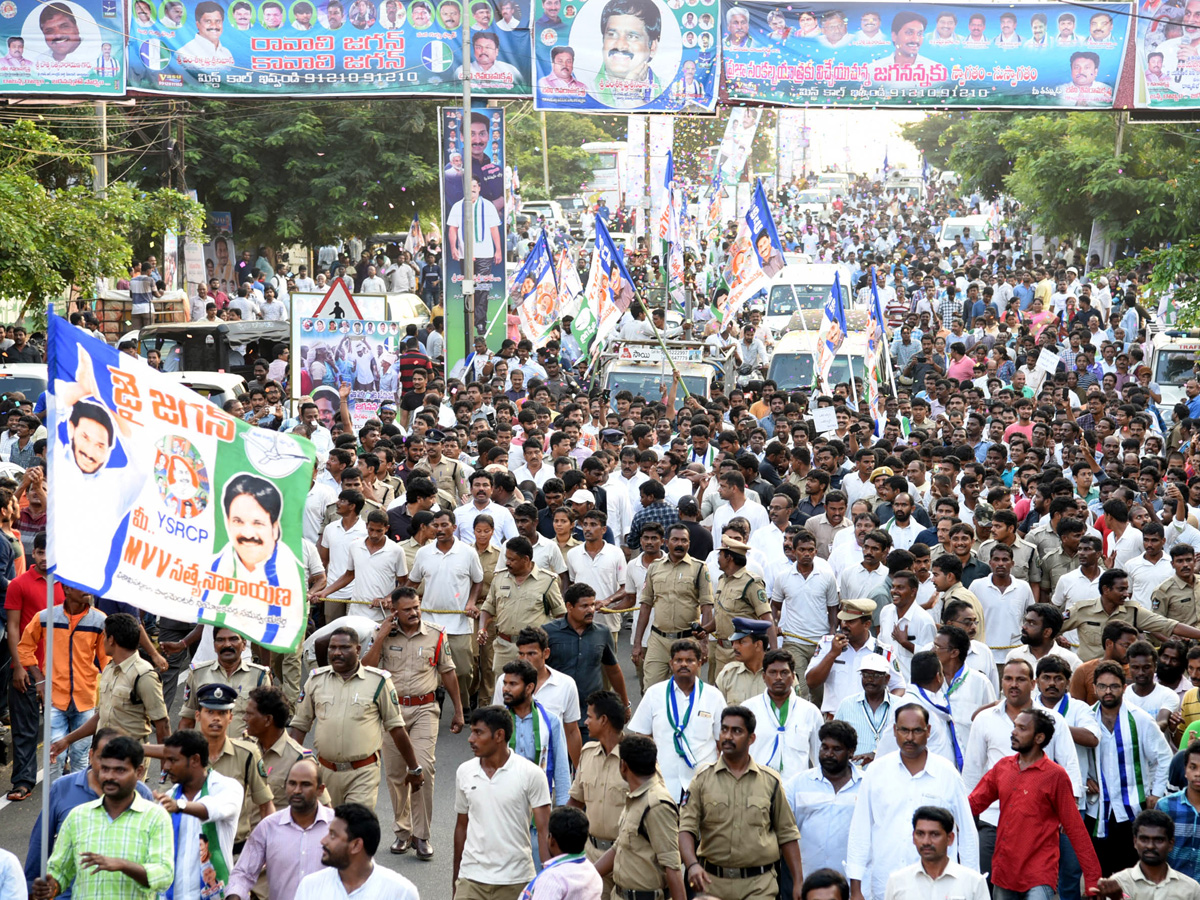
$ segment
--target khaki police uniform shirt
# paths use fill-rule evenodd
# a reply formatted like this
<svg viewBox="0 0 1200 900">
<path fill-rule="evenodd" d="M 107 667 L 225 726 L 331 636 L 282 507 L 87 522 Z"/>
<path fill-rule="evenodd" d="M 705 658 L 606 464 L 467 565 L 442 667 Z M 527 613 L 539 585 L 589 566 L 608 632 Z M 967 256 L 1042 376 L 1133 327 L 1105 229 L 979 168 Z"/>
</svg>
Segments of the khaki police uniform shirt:
<svg viewBox="0 0 1200 900">
<path fill-rule="evenodd" d="M 1104 626 L 1111 620 L 1124 621 L 1141 631 L 1164 638 L 1168 637 L 1178 622 L 1150 611 L 1129 600 L 1110 614 L 1105 611 L 1100 596 L 1090 600 L 1079 602 L 1064 612 L 1063 632 L 1076 631 L 1079 643 L 1076 651 L 1082 661 L 1086 662 L 1104 655 L 1101 637 Z"/>
<path fill-rule="evenodd" d="M 647 570 L 641 603 L 654 609 L 654 628 L 667 633 L 690 632 L 692 623 L 699 620 L 701 607 L 715 604 L 710 575 L 704 563 L 687 555 L 678 564 L 672 561 L 669 556 L 651 563 Z"/>
<path fill-rule="evenodd" d="M 1014 562 L 1011 573 L 1012 579 L 1040 585 L 1043 577 L 1042 563 L 1043 557 L 1037 547 L 1025 540 L 1018 538 L 1011 548 Z M 979 545 L 976 555 L 982 562 L 990 564 L 990 551 L 998 542 L 994 539 L 988 539 Z"/>
<path fill-rule="evenodd" d="M 1200 581 L 1190 586 L 1175 574 L 1163 583 L 1151 594 L 1151 611 L 1194 627 L 1200 621 L 1200 611 L 1197 606 L 1197 593 L 1200 589 Z"/>
<path fill-rule="evenodd" d="M 229 731 L 230 735 L 242 735 L 245 729 L 245 713 L 249 692 L 259 686 L 270 686 L 272 682 L 270 670 L 266 667 L 243 659 L 233 673 L 228 675 L 217 660 L 200 663 L 189 671 L 185 684 L 180 717 L 195 720 L 198 714 L 198 706 L 195 699 L 198 690 L 206 684 L 217 683 L 231 687 L 237 694 Z"/>
<path fill-rule="evenodd" d="M 680 831 L 691 832 L 698 840 L 698 857 L 718 866 L 743 868 L 773 864 L 781 858 L 780 845 L 800 839 L 792 809 L 787 804 L 781 779 L 778 773 L 749 759 L 747 770 L 739 777 L 735 777 L 722 757 L 701 768 L 692 780 L 680 812 Z"/>
<path fill-rule="evenodd" d="M 326 506 L 321 528 L 322 531 L 329 524 L 342 518 L 337 511 L 337 501 Z M 383 510 L 384 508 L 381 504 L 377 502 L 364 497 L 364 505 L 359 514 L 359 520 L 365 523 L 370 512 L 374 510 Z"/>
<path fill-rule="evenodd" d="M 762 693 L 766 689 L 761 667 L 757 672 L 750 671 L 743 662 L 733 661 L 726 665 L 717 677 L 716 686 L 729 705 L 741 704 L 747 699 Z"/>
<path fill-rule="evenodd" d="M 514 638 L 523 627 L 542 625 L 564 615 L 566 611 L 562 596 L 559 577 L 555 574 L 540 568 L 535 564 L 530 572 L 520 584 L 508 570 L 496 572 L 482 609 L 494 617 L 497 632 Z"/>
<path fill-rule="evenodd" d="M 267 780 L 267 773 L 258 746 L 251 742 L 227 737 L 224 746 L 219 756 L 209 762 L 213 770 L 238 782 L 244 789 L 243 803 L 237 826 L 236 842 L 245 841 L 252 829 L 252 820 L 259 806 L 275 799 Z"/>
<path fill-rule="evenodd" d="M 454 671 L 455 667 L 442 629 L 435 625 L 422 621 L 414 635 L 410 637 L 402 631 L 376 639 L 382 641 L 382 648 L 379 667 L 390 674 L 398 695 L 402 697 L 418 697 L 433 693 L 441 682 L 441 674 Z"/>
<path fill-rule="evenodd" d="M 664 870 L 682 868 L 678 846 L 679 818 L 678 809 L 661 779 L 656 775 L 628 794 L 618 825 L 612 880 L 620 889 L 650 891 L 666 889 Z"/>
<path fill-rule="evenodd" d="M 1061 549 L 1061 540 L 1054 530 L 1047 526 L 1046 528 L 1034 527 L 1023 539 L 1037 548 L 1043 559 L 1047 557 L 1051 552 Z"/>
<path fill-rule="evenodd" d="M 487 597 L 500 559 L 500 550 L 493 545 L 489 544 L 488 548 L 482 552 L 472 545 L 479 557 L 483 572 L 483 579 L 480 590 L 480 596 Z"/>
<path fill-rule="evenodd" d="M 805 527 L 813 534 L 816 542 L 816 555 L 823 559 L 828 560 L 834 539 L 839 532 L 852 526 L 849 517 L 845 517 L 839 525 L 835 527 L 829 524 L 826 513 L 822 513 L 812 517 L 805 523 Z"/>
<path fill-rule="evenodd" d="M 1079 568 L 1081 564 L 1078 555 L 1069 555 L 1061 547 L 1045 556 L 1042 562 L 1041 570 L 1042 574 L 1041 582 L 1043 602 L 1049 602 L 1060 578 L 1064 575 Z"/>
<path fill-rule="evenodd" d="M 152 665 L 135 653 L 120 663 L 110 662 L 100 675 L 97 728 L 114 727 L 142 743 L 150 736 L 153 723 L 169 716 L 164 702 L 161 683 Z M 133 698 L 136 684 L 136 700 Z"/>
<path fill-rule="evenodd" d="M 360 664 L 354 674 L 345 679 L 328 666 L 314 669 L 306 683 L 290 726 L 306 733 L 312 729 L 315 750 L 319 756 L 333 762 L 355 762 L 377 753 L 382 745 L 382 729 L 386 731 L 405 726 L 396 691 L 387 672 Z"/>
<path fill-rule="evenodd" d="M 750 573 L 745 567 L 730 575 L 722 573 L 719 579 L 714 603 L 715 637 L 727 641 L 734 630 L 732 620 L 735 616 L 758 619 L 771 610 L 763 581 Z"/>
<path fill-rule="evenodd" d="M 571 799 L 584 804 L 589 822 L 589 834 L 598 840 L 611 841 L 616 839 L 620 820 L 629 788 L 620 773 L 620 761 L 618 747 L 614 747 L 611 753 L 607 752 L 599 741 L 590 741 L 582 749 L 574 780 L 571 786 L 569 795 Z"/>
<path fill-rule="evenodd" d="M 436 466 L 432 465 L 427 458 L 419 462 L 413 469 L 414 473 L 419 473 L 430 476 L 440 491 L 445 491 L 452 495 L 456 506 L 461 505 L 469 494 L 468 469 L 465 464 L 457 460 L 451 460 L 443 456 L 441 460 Z"/>
<path fill-rule="evenodd" d="M 312 758 L 312 752 L 293 739 L 285 730 L 277 741 L 271 747 L 260 750 L 267 783 L 272 795 L 277 811 L 287 807 L 286 781 L 288 772 L 293 764 L 303 758 Z"/>
<path fill-rule="evenodd" d="M 412 570 L 416 555 L 419 550 L 423 545 L 419 544 L 413 536 L 399 543 L 405 554 L 406 566 L 408 572 Z M 423 598 L 424 590 L 424 581 L 412 586 L 416 591 L 419 598 Z"/>
</svg>

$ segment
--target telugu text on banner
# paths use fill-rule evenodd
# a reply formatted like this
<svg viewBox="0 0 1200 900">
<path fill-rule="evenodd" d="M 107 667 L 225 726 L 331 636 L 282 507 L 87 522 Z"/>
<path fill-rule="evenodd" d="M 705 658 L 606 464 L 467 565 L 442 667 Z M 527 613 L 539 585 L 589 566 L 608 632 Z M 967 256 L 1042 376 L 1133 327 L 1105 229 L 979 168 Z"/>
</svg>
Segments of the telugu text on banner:
<svg viewBox="0 0 1200 900">
<path fill-rule="evenodd" d="M 30 0 L 4 0 L 0 5 L 0 92 L 7 94 L 47 94 L 113 96 L 125 93 L 125 62 L 123 25 L 118 0 L 52 0 L 45 2 Z"/>
</svg>

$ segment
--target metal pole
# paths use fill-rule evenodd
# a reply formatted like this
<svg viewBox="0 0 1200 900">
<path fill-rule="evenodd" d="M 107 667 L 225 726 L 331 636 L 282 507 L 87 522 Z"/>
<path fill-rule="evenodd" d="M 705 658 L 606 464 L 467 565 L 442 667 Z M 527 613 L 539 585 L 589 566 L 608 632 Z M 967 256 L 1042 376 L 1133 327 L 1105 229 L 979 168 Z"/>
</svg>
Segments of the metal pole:
<svg viewBox="0 0 1200 900">
<path fill-rule="evenodd" d="M 542 149 L 543 175 L 543 183 L 544 189 L 547 199 L 550 199 L 550 184 L 548 162 L 548 149 L 547 126 L 546 114 L 544 111 L 540 113 L 540 118 Z"/>
<path fill-rule="evenodd" d="M 97 197 L 102 199 L 106 198 L 108 178 L 107 155 L 108 148 L 107 129 L 107 103 L 103 100 L 97 100 L 94 107 L 97 116 L 100 138 L 100 152 L 94 156 L 95 173 L 94 184 L 94 191 Z"/>
<path fill-rule="evenodd" d="M 775 110 L 775 201 L 777 205 L 781 202 L 781 162 L 780 157 L 781 149 L 780 120 L 782 115 L 781 111 Z"/>
<path fill-rule="evenodd" d="M 39 853 L 39 871 L 42 878 L 46 878 L 50 848 L 50 791 L 52 776 L 51 771 L 50 750 L 52 742 L 52 683 L 54 668 L 54 636 L 53 617 L 55 580 L 53 570 L 48 570 L 46 578 L 46 602 L 47 616 L 44 631 L 44 662 L 43 673 L 44 709 L 42 761 L 43 777 L 41 804 L 41 818 L 42 824 Z M 49 398 L 47 421 L 53 439 L 56 435 L 55 399 L 51 394 Z M 54 450 L 53 445 L 46 454 L 46 484 L 52 485 Z M 54 502 L 47 502 L 45 531 L 51 533 L 55 519 Z M 53 339 L 49 338 L 47 345 L 47 360 L 49 372 L 53 374 L 55 350 Z M 47 306 L 47 326 L 49 335 L 55 310 L 52 303 Z M 52 377 L 50 383 L 52 392 L 54 383 Z"/>
<path fill-rule="evenodd" d="M 472 177 L 473 162 L 471 143 L 471 106 L 470 29 L 464 23 L 460 25 L 462 32 L 462 69 L 463 125 L 461 132 L 464 143 L 463 208 L 460 231 L 463 246 L 462 267 L 462 285 L 465 314 L 465 335 L 464 354 L 473 347 L 475 308 L 474 283 L 474 218 Z"/>
</svg>

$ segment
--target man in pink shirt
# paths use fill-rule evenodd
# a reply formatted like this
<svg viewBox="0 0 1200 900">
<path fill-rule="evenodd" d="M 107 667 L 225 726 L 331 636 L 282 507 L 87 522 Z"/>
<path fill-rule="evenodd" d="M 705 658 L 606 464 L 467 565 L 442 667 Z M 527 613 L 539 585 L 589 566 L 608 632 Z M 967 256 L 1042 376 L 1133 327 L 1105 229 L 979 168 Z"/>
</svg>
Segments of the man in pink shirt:
<svg viewBox="0 0 1200 900">
<path fill-rule="evenodd" d="M 583 853 L 588 837 L 588 821 L 586 813 L 574 807 L 561 806 L 550 814 L 548 844 L 551 857 L 544 865 L 542 870 L 522 891 L 519 900 L 602 900 L 603 882 L 599 873 Z"/>
<path fill-rule="evenodd" d="M 966 353 L 965 343 L 955 342 L 950 345 L 950 361 L 947 367 L 947 376 L 957 382 L 970 381 L 974 376 L 974 361 Z"/>
</svg>

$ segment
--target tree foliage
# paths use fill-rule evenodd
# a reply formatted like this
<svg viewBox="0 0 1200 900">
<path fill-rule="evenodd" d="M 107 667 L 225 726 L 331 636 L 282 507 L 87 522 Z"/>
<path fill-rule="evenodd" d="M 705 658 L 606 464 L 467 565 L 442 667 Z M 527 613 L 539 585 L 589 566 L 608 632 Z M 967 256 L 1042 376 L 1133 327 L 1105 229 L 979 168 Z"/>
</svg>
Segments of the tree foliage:
<svg viewBox="0 0 1200 900">
<path fill-rule="evenodd" d="M 126 271 L 134 253 L 134 241 L 141 235 L 161 235 L 168 227 L 188 236 L 200 235 L 204 210 L 182 193 L 164 189 L 145 191 L 125 182 L 110 185 L 105 198 L 97 197 L 92 188 L 92 162 L 87 154 L 70 146 L 29 120 L 19 120 L 10 125 L 0 125 L 0 275 L 0 296 L 23 300 L 27 314 L 39 318 L 49 303 L 72 287 L 90 297 L 97 278 Z"/>
</svg>

